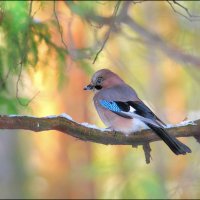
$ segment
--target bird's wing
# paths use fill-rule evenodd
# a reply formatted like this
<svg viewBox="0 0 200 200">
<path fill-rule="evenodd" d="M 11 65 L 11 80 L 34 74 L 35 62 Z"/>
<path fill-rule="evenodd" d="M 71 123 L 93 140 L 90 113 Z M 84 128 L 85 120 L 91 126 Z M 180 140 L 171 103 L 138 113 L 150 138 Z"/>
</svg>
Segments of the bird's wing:
<svg viewBox="0 0 200 200">
<path fill-rule="evenodd" d="M 152 119 L 165 126 L 167 125 L 157 117 L 142 101 L 129 101 L 129 103 L 128 101 L 129 105 L 136 109 L 136 112 L 137 114 L 142 116 L 146 118 Z"/>
<path fill-rule="evenodd" d="M 133 118 L 137 118 L 146 123 L 150 123 L 151 124 L 159 127 L 163 125 L 166 125 L 141 101 L 129 101 L 125 102 L 119 101 L 109 101 L 104 99 L 100 99 L 99 102 L 101 106 L 122 117 L 131 119 Z"/>
<path fill-rule="evenodd" d="M 130 101 L 126 102 L 118 101 L 110 101 L 102 99 L 99 102 L 101 106 L 122 117 L 129 118 L 137 118 L 144 122 L 150 128 L 165 142 L 176 155 L 190 153 L 191 151 L 189 147 L 182 143 L 173 136 L 168 134 L 163 127 L 162 124 L 164 124 L 145 104 L 141 101 Z"/>
</svg>

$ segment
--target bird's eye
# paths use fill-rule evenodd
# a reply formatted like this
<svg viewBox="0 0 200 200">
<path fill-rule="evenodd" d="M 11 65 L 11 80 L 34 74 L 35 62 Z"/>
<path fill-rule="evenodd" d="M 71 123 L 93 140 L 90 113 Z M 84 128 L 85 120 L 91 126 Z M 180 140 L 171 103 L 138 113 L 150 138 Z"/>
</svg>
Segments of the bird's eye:
<svg viewBox="0 0 200 200">
<path fill-rule="evenodd" d="M 95 89 L 96 88 L 98 90 L 102 89 L 102 84 L 101 86 L 103 78 L 102 77 L 98 77 L 96 81 Z"/>
<path fill-rule="evenodd" d="M 95 89 L 99 90 L 102 89 L 102 86 L 98 85 L 97 86 L 96 84 Z"/>
<path fill-rule="evenodd" d="M 100 85 L 101 84 L 103 79 L 101 78 L 103 77 L 98 77 L 96 83 L 96 85 Z"/>
</svg>

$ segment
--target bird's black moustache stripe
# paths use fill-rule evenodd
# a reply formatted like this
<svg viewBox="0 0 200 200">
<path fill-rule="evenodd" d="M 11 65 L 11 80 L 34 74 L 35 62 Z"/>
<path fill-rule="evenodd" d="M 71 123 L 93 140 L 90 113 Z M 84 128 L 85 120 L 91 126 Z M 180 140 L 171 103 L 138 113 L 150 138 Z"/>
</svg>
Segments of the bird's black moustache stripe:
<svg viewBox="0 0 200 200">
<path fill-rule="evenodd" d="M 95 89 L 99 90 L 102 89 L 102 86 L 98 85 L 97 86 L 96 84 Z"/>
</svg>

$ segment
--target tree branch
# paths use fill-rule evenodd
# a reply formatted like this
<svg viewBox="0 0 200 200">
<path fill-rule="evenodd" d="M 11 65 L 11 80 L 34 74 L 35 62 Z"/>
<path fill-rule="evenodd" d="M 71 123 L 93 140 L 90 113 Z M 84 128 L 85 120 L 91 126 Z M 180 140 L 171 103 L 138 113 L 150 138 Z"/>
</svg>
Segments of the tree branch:
<svg viewBox="0 0 200 200">
<path fill-rule="evenodd" d="M 126 17 L 122 22 L 127 25 L 134 31 L 140 35 L 148 44 L 152 44 L 155 48 L 155 46 L 161 50 L 164 53 L 171 58 L 183 64 L 191 64 L 195 66 L 200 67 L 200 58 L 196 56 L 189 54 L 185 53 L 184 51 L 179 48 L 173 46 L 164 41 L 160 36 L 155 33 L 151 32 L 140 25 L 130 17 L 128 16 L 126 16 Z"/>
<path fill-rule="evenodd" d="M 171 2 L 169 1 L 171 0 L 167 0 L 167 2 L 175 13 L 176 13 L 188 20 L 192 22 L 193 21 L 199 21 L 199 18 L 200 16 L 192 15 L 188 9 L 179 3 L 174 0 L 173 1 L 172 0 L 173 4 Z M 174 4 L 177 5 L 181 8 L 184 9 L 187 14 L 188 15 L 185 15 L 174 8 L 174 6 L 172 5 Z"/>
<path fill-rule="evenodd" d="M 177 1 L 175 0 L 173 0 L 173 3 L 183 9 L 187 14 L 190 18 L 200 18 L 200 16 L 198 15 L 194 15 L 190 13 L 189 9 L 184 6 Z M 183 15 L 183 14 L 182 13 L 182 15 Z"/>
<path fill-rule="evenodd" d="M 157 48 L 170 58 L 176 61 L 185 65 L 186 64 L 190 64 L 197 67 L 200 67 L 200 59 L 198 56 L 187 53 L 182 49 L 180 47 L 176 47 L 166 41 L 161 37 L 157 34 L 146 29 L 135 21 L 133 18 L 128 15 L 128 10 L 130 6 L 131 1 L 124 1 L 122 5 L 121 4 L 122 8 L 118 16 L 115 17 L 115 23 L 118 24 L 123 23 L 125 24 L 135 32 L 144 40 L 144 44 L 151 44 L 152 46 Z M 110 26 L 110 25 L 113 20 L 113 16 L 109 17 L 103 17 L 99 15 L 93 14 L 94 15 L 89 15 L 85 16 L 86 20 L 88 20 L 101 25 L 106 25 Z M 193 18 L 199 16 L 192 15 L 190 14 Z M 178 2 L 177 1 L 173 1 L 173 3 L 178 4 Z M 188 13 L 189 11 L 187 12 L 187 8 L 185 8 L 186 12 Z M 144 2 L 146 1 L 142 1 L 140 2 Z"/>
<path fill-rule="evenodd" d="M 42 117 L 41 118 L 32 116 L 3 115 L 0 115 L 0 129 L 20 129 L 33 131 L 38 132 L 46 131 L 51 130 L 56 130 L 61 132 L 67 134 L 84 141 L 88 141 L 108 145 L 131 145 L 135 147 L 142 144 L 145 154 L 146 162 L 149 163 L 151 158 L 150 153 L 151 150 L 149 144 L 151 142 L 158 141 L 161 139 L 153 133 L 150 129 L 146 129 L 141 131 L 136 132 L 127 136 L 119 132 L 116 132 L 105 129 L 99 129 L 93 125 L 86 125 L 86 123 L 80 124 L 74 121 L 66 114 L 61 114 L 63 115 Z M 177 137 L 195 137 L 196 139 L 200 137 L 200 119 L 193 122 L 185 122 L 176 126 L 167 128 L 168 133 Z"/>
</svg>

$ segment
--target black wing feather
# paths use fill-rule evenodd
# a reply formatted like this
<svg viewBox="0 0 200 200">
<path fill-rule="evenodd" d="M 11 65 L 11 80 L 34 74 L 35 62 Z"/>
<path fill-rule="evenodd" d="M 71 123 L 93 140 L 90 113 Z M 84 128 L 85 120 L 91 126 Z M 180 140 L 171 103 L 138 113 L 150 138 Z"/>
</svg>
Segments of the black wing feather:
<svg viewBox="0 0 200 200">
<path fill-rule="evenodd" d="M 169 135 L 165 129 L 159 124 L 159 127 L 149 123 L 143 122 L 156 133 L 168 146 L 176 155 L 182 154 L 191 153 L 191 151 L 189 147 L 182 143 L 173 136 Z M 130 106 L 134 108 L 135 109 L 135 113 L 141 116 L 152 120 L 156 122 L 157 121 L 164 125 L 166 124 L 160 120 L 142 101 L 131 101 L 125 102 L 117 101 L 115 102 L 121 110 L 125 112 L 129 112 L 130 110 Z M 120 112 L 114 112 L 118 115 L 122 117 L 128 118 L 132 118 L 124 114 Z"/>
<path fill-rule="evenodd" d="M 125 112 L 129 112 L 130 110 L 130 104 L 129 106 L 128 102 L 115 101 L 115 102 L 120 109 L 121 111 Z M 120 116 L 128 119 L 132 119 L 132 117 L 125 114 L 121 112 L 113 112 L 116 114 Z"/>
<path fill-rule="evenodd" d="M 157 127 L 151 124 L 146 124 L 162 139 L 168 146 L 176 155 L 183 154 L 183 155 L 187 153 L 191 153 L 191 149 L 184 144 L 182 143 L 173 136 L 168 134 L 165 129 L 161 127 Z"/>
<path fill-rule="evenodd" d="M 166 125 L 166 124 L 159 119 L 145 104 L 141 101 L 128 101 L 127 103 L 131 106 L 136 109 L 136 112 L 135 113 L 146 118 L 153 119 L 159 121 L 161 124 Z"/>
<path fill-rule="evenodd" d="M 130 111 L 130 107 L 133 107 L 136 111 L 134 113 L 145 118 L 146 118 L 153 120 L 158 121 L 163 125 L 167 125 L 159 119 L 145 104 L 141 101 L 129 101 L 125 102 L 119 101 L 115 101 L 115 102 L 120 109 L 120 110 L 124 112 L 128 112 Z M 123 113 L 119 112 L 113 112 L 122 117 L 123 117 L 131 119 L 133 117 L 128 116 Z"/>
<path fill-rule="evenodd" d="M 115 102 L 120 109 L 125 112 L 129 112 L 130 108 L 130 106 L 128 102 L 115 101 Z"/>
</svg>

